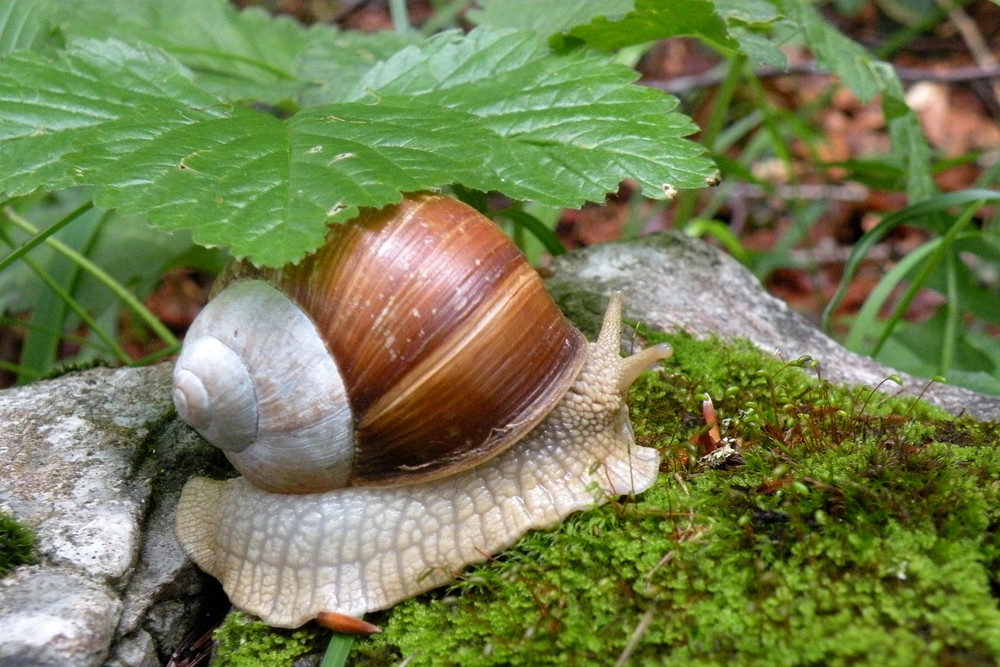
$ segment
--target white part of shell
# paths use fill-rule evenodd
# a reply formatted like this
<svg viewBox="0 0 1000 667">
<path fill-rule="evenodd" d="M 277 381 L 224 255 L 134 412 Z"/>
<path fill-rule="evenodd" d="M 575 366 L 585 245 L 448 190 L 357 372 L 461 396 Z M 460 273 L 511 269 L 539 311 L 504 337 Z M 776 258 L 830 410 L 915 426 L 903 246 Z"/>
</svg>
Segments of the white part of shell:
<svg viewBox="0 0 1000 667">
<path fill-rule="evenodd" d="M 256 439 L 258 427 L 258 413 L 253 381 L 242 358 L 218 338 L 210 335 L 201 335 L 185 340 L 183 351 L 174 369 L 172 394 L 175 406 L 181 418 L 195 429 L 207 440 L 224 450 L 238 452 L 249 446 Z M 211 374 L 200 370 L 204 368 L 212 368 Z"/>
<path fill-rule="evenodd" d="M 263 489 L 284 493 L 309 493 L 343 486 L 350 474 L 354 452 L 353 419 L 338 368 L 313 323 L 289 298 L 268 283 L 250 279 L 228 287 L 209 302 L 190 327 L 174 371 L 174 401 L 180 416 L 208 441 L 224 450 L 232 463 L 249 481 Z"/>
<path fill-rule="evenodd" d="M 588 360 L 571 388 L 545 419 L 522 440 L 493 459 L 445 478 L 399 487 L 354 487 L 298 497 L 263 492 L 240 479 L 221 482 L 196 477 L 185 486 L 178 508 L 176 530 L 180 542 L 199 567 L 219 579 L 234 605 L 278 627 L 297 627 L 327 610 L 358 617 L 453 580 L 470 563 L 481 562 L 511 545 L 528 530 L 552 527 L 574 511 L 591 508 L 614 496 L 642 492 L 654 482 L 660 462 L 656 450 L 635 445 L 620 385 L 634 364 L 618 355 L 618 333 L 588 345 Z M 616 301 L 605 318 L 606 328 L 620 327 Z M 658 359 L 670 353 L 661 347 Z"/>
</svg>

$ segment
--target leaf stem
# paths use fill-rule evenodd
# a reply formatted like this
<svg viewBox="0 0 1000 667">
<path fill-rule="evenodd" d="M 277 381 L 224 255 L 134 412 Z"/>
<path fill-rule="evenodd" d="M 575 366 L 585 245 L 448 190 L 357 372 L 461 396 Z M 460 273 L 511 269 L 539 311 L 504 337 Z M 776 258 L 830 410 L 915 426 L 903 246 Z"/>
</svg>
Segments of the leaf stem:
<svg viewBox="0 0 1000 667">
<path fill-rule="evenodd" d="M 392 20 L 395 32 L 400 35 L 406 34 L 410 29 L 410 23 L 405 0 L 389 0 L 390 15 Z"/>
<path fill-rule="evenodd" d="M 41 244 L 50 236 L 81 216 L 93 207 L 92 202 L 88 201 L 75 209 L 61 219 L 44 230 L 40 231 L 25 243 L 18 247 L 11 253 L 0 260 L 0 272 L 11 265 L 31 250 Z M 10 207 L 4 207 L 4 213 L 9 219 L 12 215 Z"/>
<path fill-rule="evenodd" d="M 727 74 L 718 91 L 712 109 L 712 114 L 708 121 L 702 134 L 701 143 L 712 153 L 716 153 L 715 142 L 725 124 L 737 86 L 742 77 L 746 58 L 742 56 L 737 56 L 729 59 L 729 68 Z M 697 191 L 684 191 L 677 197 L 677 204 L 674 216 L 675 226 L 681 224 L 692 218 L 698 195 Z"/>
</svg>

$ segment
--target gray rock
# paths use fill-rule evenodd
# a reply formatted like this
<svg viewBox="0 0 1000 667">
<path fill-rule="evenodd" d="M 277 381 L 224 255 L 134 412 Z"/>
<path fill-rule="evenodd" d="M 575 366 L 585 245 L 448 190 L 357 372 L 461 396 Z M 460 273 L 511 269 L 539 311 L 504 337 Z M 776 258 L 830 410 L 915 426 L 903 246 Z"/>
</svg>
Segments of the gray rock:
<svg viewBox="0 0 1000 667">
<path fill-rule="evenodd" d="M 0 661 L 4 665 L 88 665 L 143 666 L 164 664 L 207 607 L 225 600 L 215 585 L 188 563 L 172 534 L 172 520 L 177 497 L 185 480 L 197 474 L 226 475 L 223 457 L 176 420 L 169 398 L 169 363 L 147 368 L 87 371 L 0 392 L 0 507 L 37 531 L 40 563 L 20 568 L 0 582 Z M 627 315 L 652 327 L 748 339 L 762 349 L 790 360 L 806 354 L 821 361 L 824 376 L 839 382 L 875 385 L 893 371 L 845 350 L 778 301 L 770 297 L 744 268 L 723 253 L 680 235 L 664 234 L 629 243 L 611 243 L 559 257 L 549 285 L 557 300 L 576 313 L 590 313 L 595 327 L 611 290 L 622 289 L 627 293 Z M 984 419 L 1000 417 L 1000 400 L 937 384 L 928 391 L 928 398 L 954 412 L 965 410 Z M 905 390 L 919 393 L 925 382 L 907 378 Z"/>
<path fill-rule="evenodd" d="M 604 303 L 592 296 L 622 289 L 626 294 L 625 314 L 651 327 L 669 331 L 683 330 L 702 337 L 715 333 L 724 339 L 745 338 L 764 351 L 789 361 L 808 355 L 820 362 L 823 377 L 837 383 L 875 386 L 894 373 L 903 379 L 902 392 L 924 395 L 927 400 L 954 414 L 964 412 L 981 419 L 1000 420 L 1000 397 L 983 395 L 954 386 L 932 384 L 886 367 L 872 359 L 848 351 L 778 299 L 768 294 L 747 268 L 717 249 L 679 233 L 662 233 L 627 242 L 607 243 L 557 257 L 553 264 L 554 275 L 546 283 L 558 302 L 569 310 L 579 310 L 581 306 L 593 313 L 594 322 L 598 322 Z M 880 389 L 890 393 L 896 385 L 886 382 Z"/>
<path fill-rule="evenodd" d="M 96 580 L 87 573 L 51 566 L 21 568 L 0 582 L 0 619 L 3 625 L 3 639 L 0 643 L 0 659 L 5 666 L 52 665 L 102 665 L 121 613 L 122 603 L 113 588 Z"/>
<path fill-rule="evenodd" d="M 38 539 L 39 564 L 18 569 L 0 582 L 0 645 L 0 663 L 25 665 L 157 665 L 164 663 L 201 611 L 200 594 L 206 579 L 188 562 L 172 534 L 172 512 L 182 484 L 197 469 L 219 459 L 216 452 L 175 419 L 169 396 L 169 363 L 142 369 L 97 369 L 0 392 L 0 507 L 33 529 Z"/>
</svg>

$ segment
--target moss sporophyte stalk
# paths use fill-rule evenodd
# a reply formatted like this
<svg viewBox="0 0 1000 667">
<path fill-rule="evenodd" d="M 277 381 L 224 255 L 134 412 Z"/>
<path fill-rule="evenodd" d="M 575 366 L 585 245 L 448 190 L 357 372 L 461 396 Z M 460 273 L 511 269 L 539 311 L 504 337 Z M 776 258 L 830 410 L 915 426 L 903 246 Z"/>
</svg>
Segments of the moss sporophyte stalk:
<svg viewBox="0 0 1000 667">
<path fill-rule="evenodd" d="M 810 360 L 787 363 L 762 354 L 749 344 L 642 332 L 654 341 L 667 340 L 675 351 L 662 370 L 647 372 L 631 393 L 629 404 L 638 443 L 659 448 L 664 458 L 656 484 L 638 498 L 620 498 L 600 508 L 574 514 L 553 531 L 532 532 L 490 562 L 468 568 L 457 582 L 368 618 L 384 628 L 383 634 L 356 641 L 348 664 L 382 665 L 409 658 L 409 665 L 606 665 L 610 664 L 715 665 L 725 662 L 754 665 L 893 665 L 994 664 L 1000 661 L 1000 611 L 997 607 L 1000 510 L 1000 425 L 949 415 L 910 396 L 889 397 L 866 388 L 834 386 L 822 380 Z M 218 664 L 239 664 L 240 655 L 264 661 L 275 639 L 267 626 L 229 620 Z M 721 435 L 739 446 L 739 463 L 713 468 L 699 462 L 698 437 L 706 428 L 700 405 L 706 394 L 713 399 Z"/>
</svg>

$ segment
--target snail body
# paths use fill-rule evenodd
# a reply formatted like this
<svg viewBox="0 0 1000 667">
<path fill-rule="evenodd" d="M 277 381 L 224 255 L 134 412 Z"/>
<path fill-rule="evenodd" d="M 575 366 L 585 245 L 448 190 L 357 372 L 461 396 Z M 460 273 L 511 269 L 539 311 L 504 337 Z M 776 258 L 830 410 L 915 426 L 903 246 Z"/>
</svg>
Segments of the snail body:
<svg viewBox="0 0 1000 667">
<path fill-rule="evenodd" d="M 333 229 L 331 243 L 299 265 L 269 272 L 238 265 L 189 331 L 175 369 L 174 398 L 180 415 L 211 442 L 222 448 L 244 476 L 223 482 L 197 478 L 187 483 L 177 508 L 176 533 L 183 546 L 200 568 L 219 579 L 234 605 L 278 627 L 296 627 L 329 611 L 356 617 L 446 583 L 468 565 L 505 549 L 529 529 L 551 527 L 571 513 L 618 495 L 642 492 L 654 481 L 660 461 L 655 450 L 635 445 L 623 395 L 646 366 L 669 355 L 669 347 L 655 346 L 625 359 L 620 356 L 621 295 L 612 296 L 598 342 L 590 343 L 562 317 L 530 267 L 498 229 L 472 209 L 447 198 L 423 194 Z"/>
</svg>

